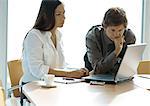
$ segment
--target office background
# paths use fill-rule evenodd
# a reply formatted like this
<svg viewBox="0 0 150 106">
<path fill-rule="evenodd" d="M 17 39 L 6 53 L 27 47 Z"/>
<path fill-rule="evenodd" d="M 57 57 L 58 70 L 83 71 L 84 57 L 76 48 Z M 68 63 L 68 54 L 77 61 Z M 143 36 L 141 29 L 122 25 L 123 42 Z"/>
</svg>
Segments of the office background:
<svg viewBox="0 0 150 106">
<path fill-rule="evenodd" d="M 107 9 L 113 6 L 118 6 L 123 8 L 127 13 L 127 17 L 129 22 L 129 26 L 128 27 L 132 29 L 135 34 L 137 38 L 137 42 L 135 43 L 139 43 L 144 42 L 148 44 L 145 51 L 143 56 L 143 60 L 150 60 L 150 43 L 148 42 L 150 39 L 150 25 L 148 24 L 150 20 L 150 11 L 149 13 L 150 7 L 150 0 L 125 0 L 127 1 L 121 0 L 92 0 L 94 1 L 88 0 L 62 0 L 60 1 L 64 2 L 66 13 L 66 20 L 64 26 L 61 30 L 63 34 L 64 44 L 65 48 L 64 48 L 66 59 L 70 66 L 71 67 L 79 67 L 84 66 L 83 60 L 83 56 L 85 52 L 85 36 L 88 30 L 92 25 L 101 24 L 102 19 L 104 14 Z M 0 56 L 0 78 L 3 82 L 3 85 L 6 90 L 7 80 L 7 61 L 15 59 L 21 58 L 22 47 L 22 43 L 25 35 L 27 31 L 31 29 L 36 19 L 41 0 L 8 0 L 0 0 Z M 34 8 L 33 6 L 34 3 Z"/>
<path fill-rule="evenodd" d="M 92 0 L 94 1 L 88 0 L 60 0 L 64 3 L 65 7 L 65 13 L 66 19 L 64 25 L 64 27 L 60 29 L 63 35 L 64 50 L 65 54 L 66 60 L 70 67 L 83 67 L 84 65 L 83 58 L 85 51 L 85 37 L 87 32 L 90 28 L 90 27 L 94 25 L 101 24 L 104 14 L 107 10 L 108 8 L 117 6 L 121 7 L 126 11 L 128 20 L 129 22 L 128 27 L 132 29 L 135 34 L 137 39 L 137 43 L 141 42 L 141 36 L 142 4 L 142 0 L 125 0 L 127 1 L 121 0 Z M 32 27 L 36 19 L 39 9 L 41 1 L 42 0 L 10 0 L 8 3 L 8 53 L 7 57 L 9 61 L 10 60 L 18 58 L 21 58 L 22 52 L 22 43 L 25 35 Z M 132 5 L 127 5 L 130 3 Z M 135 14 L 137 15 L 133 15 L 133 13 Z M 15 38 L 14 40 L 12 39 Z"/>
</svg>

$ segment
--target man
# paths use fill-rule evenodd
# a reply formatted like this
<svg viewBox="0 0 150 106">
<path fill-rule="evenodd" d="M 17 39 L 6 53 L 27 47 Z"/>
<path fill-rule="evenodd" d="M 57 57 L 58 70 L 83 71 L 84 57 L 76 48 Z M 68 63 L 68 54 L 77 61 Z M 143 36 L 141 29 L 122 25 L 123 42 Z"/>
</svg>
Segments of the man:
<svg viewBox="0 0 150 106">
<path fill-rule="evenodd" d="M 94 74 L 106 74 L 108 73 L 115 74 L 118 69 L 119 66 L 125 52 L 126 48 L 126 46 L 130 44 L 134 44 L 136 40 L 135 36 L 131 30 L 129 29 L 127 29 L 127 20 L 125 11 L 123 9 L 116 7 L 115 8 L 111 8 L 107 10 L 105 14 L 103 19 L 102 26 L 101 25 L 93 26 L 88 32 L 86 36 L 86 44 L 87 50 L 86 54 L 84 58 L 85 62 L 85 66 L 90 70 L 93 70 Z"/>
</svg>

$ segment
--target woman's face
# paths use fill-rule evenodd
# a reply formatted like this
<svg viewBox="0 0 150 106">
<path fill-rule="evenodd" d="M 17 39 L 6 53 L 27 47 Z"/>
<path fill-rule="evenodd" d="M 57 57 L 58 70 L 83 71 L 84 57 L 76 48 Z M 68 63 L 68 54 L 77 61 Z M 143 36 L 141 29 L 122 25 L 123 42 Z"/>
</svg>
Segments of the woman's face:
<svg viewBox="0 0 150 106">
<path fill-rule="evenodd" d="M 65 5 L 61 4 L 58 6 L 57 7 L 55 10 L 55 27 L 63 27 L 64 22 L 65 18 L 64 12 L 65 14 L 64 6 Z"/>
<path fill-rule="evenodd" d="M 104 29 L 106 33 L 106 34 L 110 40 L 111 39 L 113 41 L 115 40 L 113 39 L 120 37 L 121 35 L 122 37 L 125 30 L 125 28 L 123 24 L 120 25 L 116 26 L 109 26 L 105 28 Z"/>
</svg>

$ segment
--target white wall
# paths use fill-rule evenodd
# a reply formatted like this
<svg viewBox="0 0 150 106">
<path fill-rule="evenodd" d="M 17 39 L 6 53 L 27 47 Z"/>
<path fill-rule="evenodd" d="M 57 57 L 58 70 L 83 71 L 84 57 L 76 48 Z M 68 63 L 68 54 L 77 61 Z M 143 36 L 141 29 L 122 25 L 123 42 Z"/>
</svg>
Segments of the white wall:
<svg viewBox="0 0 150 106">
<path fill-rule="evenodd" d="M 86 34 L 90 27 L 94 25 L 101 24 L 105 12 L 111 7 L 120 7 L 124 9 L 126 11 L 128 20 L 128 28 L 131 28 L 132 30 L 135 34 L 137 39 L 136 43 L 140 43 L 141 41 L 141 22 L 142 14 L 141 16 L 142 10 L 142 0 L 61 0 L 64 2 L 66 13 L 65 11 L 66 18 L 64 26 L 62 29 L 63 33 L 64 41 L 64 50 L 66 59 L 68 63 L 70 63 L 71 66 L 76 67 L 82 67 L 84 66 L 83 57 L 85 53 L 86 48 L 85 47 L 85 38 Z"/>
<path fill-rule="evenodd" d="M 144 6 L 143 21 L 143 42 L 147 43 L 147 47 L 146 47 L 143 58 L 145 60 L 150 60 L 150 0 L 144 0 Z"/>
<path fill-rule="evenodd" d="M 7 16 L 8 10 L 7 12 L 8 1 L 6 0 L 0 0 L 0 78 L 2 81 L 2 83 L 5 90 L 6 88 L 7 76 L 6 72 L 7 73 L 6 67 L 8 66 L 6 66 L 7 56 Z"/>
<path fill-rule="evenodd" d="M 27 32 L 32 28 L 37 16 L 38 11 L 40 7 L 40 4 L 42 0 L 9 0 L 8 5 L 8 58 L 7 56 L 8 61 L 16 59 L 20 59 L 22 55 L 22 46 L 23 40 Z"/>
<path fill-rule="evenodd" d="M 85 38 L 86 34 L 90 27 L 97 24 L 101 24 L 104 14 L 108 8 L 112 7 L 117 6 L 121 7 L 126 11 L 129 24 L 128 23 L 128 27 L 132 29 L 135 34 L 137 39 L 137 43 L 141 42 L 141 11 L 142 5 L 141 0 L 62 0 L 65 6 L 65 12 L 66 18 L 64 26 L 61 30 L 63 35 L 64 43 L 64 49 L 66 61 L 68 62 L 70 67 L 84 67 L 84 63 L 83 58 L 86 49 L 85 44 Z M 17 58 L 21 58 L 22 50 L 22 45 L 23 39 L 27 31 L 31 29 L 36 19 L 40 4 L 41 0 L 9 0 L 9 6 L 8 11 L 9 9 L 8 26 L 8 60 L 17 59 Z"/>
</svg>

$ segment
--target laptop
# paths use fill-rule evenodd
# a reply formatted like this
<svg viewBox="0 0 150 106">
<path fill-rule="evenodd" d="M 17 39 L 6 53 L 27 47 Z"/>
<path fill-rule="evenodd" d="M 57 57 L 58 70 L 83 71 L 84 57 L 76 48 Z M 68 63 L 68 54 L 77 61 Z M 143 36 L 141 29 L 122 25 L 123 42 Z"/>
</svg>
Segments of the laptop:
<svg viewBox="0 0 150 106">
<path fill-rule="evenodd" d="M 127 45 L 127 48 L 122 60 L 117 72 L 116 73 L 115 75 L 109 74 L 104 74 L 92 75 L 85 77 L 82 78 L 87 82 L 94 81 L 109 83 L 113 83 L 117 84 L 116 83 L 124 81 L 133 79 L 133 76 L 137 73 L 137 69 L 139 62 L 140 60 L 141 62 L 142 56 L 142 55 L 146 46 L 146 44 L 144 43 L 140 44 Z"/>
</svg>

